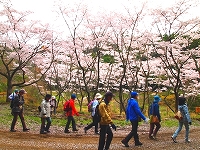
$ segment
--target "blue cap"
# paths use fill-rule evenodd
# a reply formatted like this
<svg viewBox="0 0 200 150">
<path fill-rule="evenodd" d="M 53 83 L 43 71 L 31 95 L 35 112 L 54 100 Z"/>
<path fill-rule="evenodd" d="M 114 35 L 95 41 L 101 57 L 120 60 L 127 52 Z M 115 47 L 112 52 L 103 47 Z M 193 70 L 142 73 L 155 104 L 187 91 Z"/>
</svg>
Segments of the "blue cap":
<svg viewBox="0 0 200 150">
<path fill-rule="evenodd" d="M 131 92 L 131 97 L 135 97 L 138 96 L 138 93 L 134 91 Z"/>
<path fill-rule="evenodd" d="M 76 94 L 71 94 L 71 98 L 74 99 L 76 98 Z"/>
<path fill-rule="evenodd" d="M 158 102 L 162 99 L 157 95 L 155 96 L 154 97 L 154 102 Z"/>
</svg>

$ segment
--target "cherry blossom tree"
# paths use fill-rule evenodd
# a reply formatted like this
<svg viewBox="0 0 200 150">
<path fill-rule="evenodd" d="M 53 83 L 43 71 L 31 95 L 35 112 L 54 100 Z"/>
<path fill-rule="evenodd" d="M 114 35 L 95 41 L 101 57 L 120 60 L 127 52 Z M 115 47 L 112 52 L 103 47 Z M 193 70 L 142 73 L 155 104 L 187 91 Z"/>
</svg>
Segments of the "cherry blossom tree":
<svg viewBox="0 0 200 150">
<path fill-rule="evenodd" d="M 40 80 L 43 75 L 44 75 L 51 65 L 52 55 L 51 56 L 52 50 L 48 50 L 49 43 L 51 43 L 51 35 L 48 31 L 48 25 L 43 26 L 37 22 L 30 22 L 26 20 L 27 16 L 32 12 L 20 12 L 7 5 L 6 4 L 0 14 L 2 19 L 1 20 L 0 32 L 1 36 L 0 37 L 1 44 L 0 49 L 0 55 L 1 59 L 0 59 L 2 66 L 0 70 L 0 74 L 7 79 L 7 95 L 12 94 L 12 87 L 21 87 L 30 85 Z M 9 101 L 8 97 L 6 101 Z"/>
<path fill-rule="evenodd" d="M 189 19 L 184 18 L 185 15 L 191 7 L 191 3 L 183 0 L 179 2 L 171 8 L 167 8 L 166 10 L 160 9 L 154 11 L 153 15 L 155 19 L 154 26 L 157 27 L 159 37 L 152 40 L 156 50 L 155 51 L 159 54 L 162 61 L 163 67 L 166 72 L 168 80 L 168 84 L 172 87 L 176 98 L 175 105 L 175 110 L 177 110 L 178 103 L 177 99 L 180 93 L 180 89 L 183 88 L 186 84 L 184 77 L 185 77 L 186 73 L 189 80 L 192 76 L 188 74 L 189 72 L 196 76 L 198 73 L 193 66 L 195 65 L 190 62 L 192 58 L 192 54 L 196 51 L 194 48 L 190 49 L 186 46 L 189 44 L 186 35 L 190 35 L 194 31 L 196 31 L 199 24 L 199 18 L 187 18 Z M 190 69 L 188 68 L 190 63 Z"/>
</svg>

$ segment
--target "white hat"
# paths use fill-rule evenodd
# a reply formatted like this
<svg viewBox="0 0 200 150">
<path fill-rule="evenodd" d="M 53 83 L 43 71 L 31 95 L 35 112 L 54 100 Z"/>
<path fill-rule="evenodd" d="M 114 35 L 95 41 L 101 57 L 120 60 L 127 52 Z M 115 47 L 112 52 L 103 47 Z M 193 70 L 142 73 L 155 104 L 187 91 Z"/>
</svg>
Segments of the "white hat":
<svg viewBox="0 0 200 150">
<path fill-rule="evenodd" d="M 52 96 L 52 99 L 55 99 L 55 96 Z"/>
<path fill-rule="evenodd" d="M 95 96 L 96 99 L 101 99 L 102 97 L 103 96 L 99 93 L 98 92 Z"/>
</svg>

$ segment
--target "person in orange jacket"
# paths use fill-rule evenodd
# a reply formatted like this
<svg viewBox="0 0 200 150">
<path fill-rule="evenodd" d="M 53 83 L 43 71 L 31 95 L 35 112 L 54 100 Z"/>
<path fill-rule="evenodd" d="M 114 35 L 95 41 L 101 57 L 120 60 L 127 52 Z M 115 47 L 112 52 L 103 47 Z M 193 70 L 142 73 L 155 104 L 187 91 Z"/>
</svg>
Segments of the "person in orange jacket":
<svg viewBox="0 0 200 150">
<path fill-rule="evenodd" d="M 71 94 L 71 99 L 65 102 L 64 107 L 64 108 L 68 107 L 68 109 L 66 111 L 67 121 L 66 126 L 64 132 L 66 133 L 70 133 L 69 128 L 70 123 L 72 122 L 72 130 L 74 131 L 78 131 L 78 128 L 77 130 L 76 125 L 74 117 L 73 117 L 74 115 L 79 116 L 79 114 L 76 109 L 75 106 L 74 102 L 76 98 L 76 95 L 75 94 Z"/>
</svg>

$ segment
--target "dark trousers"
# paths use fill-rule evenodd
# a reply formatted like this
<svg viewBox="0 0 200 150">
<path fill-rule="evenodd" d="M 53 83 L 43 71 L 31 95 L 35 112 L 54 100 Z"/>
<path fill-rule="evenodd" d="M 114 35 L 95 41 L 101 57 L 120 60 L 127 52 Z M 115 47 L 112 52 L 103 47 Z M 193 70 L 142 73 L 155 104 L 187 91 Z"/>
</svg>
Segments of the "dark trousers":
<svg viewBox="0 0 200 150">
<path fill-rule="evenodd" d="M 11 130 L 14 130 L 15 126 L 15 125 L 17 121 L 18 116 L 19 116 L 24 130 L 25 128 L 26 130 L 26 126 L 23 113 L 23 110 L 19 112 L 13 112 L 13 120 L 11 126 Z"/>
<path fill-rule="evenodd" d="M 76 130 L 76 124 L 73 116 L 68 116 L 66 125 L 65 130 L 66 131 L 68 131 L 70 123 L 72 122 L 72 129 L 75 130 Z"/>
<path fill-rule="evenodd" d="M 107 150 L 109 149 L 113 136 L 112 130 L 111 129 L 109 125 L 100 125 L 100 134 L 99 141 L 98 150 L 105 150 L 103 149 Z M 106 135 L 107 133 L 107 137 Z"/>
<path fill-rule="evenodd" d="M 159 122 L 157 123 L 150 123 L 149 137 L 152 136 L 152 133 L 155 138 L 157 134 L 157 133 L 161 126 Z M 155 125 L 156 127 L 154 131 L 154 129 Z"/>
<path fill-rule="evenodd" d="M 51 123 L 51 118 L 49 117 L 45 117 L 47 118 L 41 118 L 41 127 L 40 132 L 48 131 L 50 127 Z M 45 123 L 47 120 L 47 124 Z M 46 126 L 45 127 L 45 125 L 46 125 Z"/>
<path fill-rule="evenodd" d="M 136 144 L 139 143 L 139 137 L 137 132 L 138 128 L 138 121 L 131 121 L 132 127 L 132 128 L 131 132 L 127 135 L 123 141 L 126 143 L 128 143 L 131 138 L 133 137 Z"/>
<path fill-rule="evenodd" d="M 92 116 L 92 123 L 91 123 L 87 126 L 84 128 L 87 130 L 93 127 L 94 125 L 95 127 L 95 133 L 98 133 L 98 123 L 95 118 L 96 117 Z"/>
</svg>

